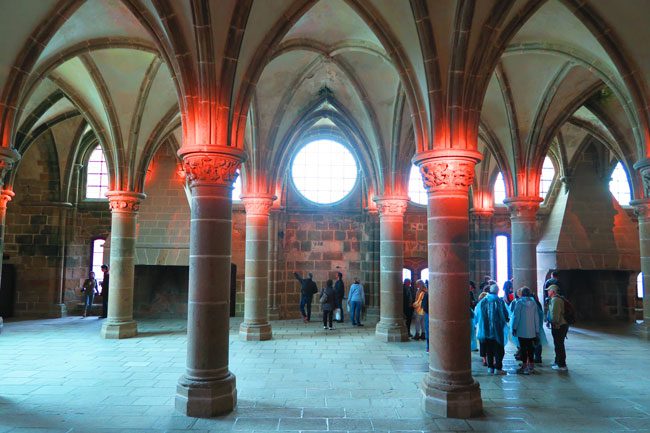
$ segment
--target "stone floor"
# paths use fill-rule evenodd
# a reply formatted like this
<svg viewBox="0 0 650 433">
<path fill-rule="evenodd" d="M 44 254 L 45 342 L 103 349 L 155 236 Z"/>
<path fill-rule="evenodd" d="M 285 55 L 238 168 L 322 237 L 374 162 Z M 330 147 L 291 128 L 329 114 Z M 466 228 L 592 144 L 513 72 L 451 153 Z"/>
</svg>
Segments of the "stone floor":
<svg viewBox="0 0 650 433">
<path fill-rule="evenodd" d="M 187 418 L 173 411 L 175 385 L 184 368 L 186 339 L 183 322 L 149 321 L 139 323 L 140 337 L 127 340 L 102 340 L 99 336 L 101 319 L 72 317 L 66 319 L 7 322 L 0 337 L 0 433 L 34 432 L 143 433 L 188 431 L 199 432 L 333 431 L 368 432 L 408 431 L 573 432 L 650 432 L 650 344 L 625 334 L 622 329 L 572 329 L 567 340 L 569 373 L 558 373 L 549 368 L 551 348 L 546 349 L 544 364 L 533 377 L 516 375 L 511 345 L 507 349 L 507 376 L 488 376 L 474 353 L 474 375 L 480 380 L 485 409 L 484 417 L 470 420 L 433 419 L 421 413 L 418 384 L 427 368 L 423 342 L 380 343 L 373 336 L 373 327 L 353 328 L 347 323 L 327 332 L 318 323 L 304 324 L 294 321 L 273 322 L 274 340 L 266 342 L 242 342 L 237 339 L 238 322 L 232 321 L 230 350 L 231 370 L 237 375 L 238 408 L 228 416 L 212 419 Z"/>
</svg>

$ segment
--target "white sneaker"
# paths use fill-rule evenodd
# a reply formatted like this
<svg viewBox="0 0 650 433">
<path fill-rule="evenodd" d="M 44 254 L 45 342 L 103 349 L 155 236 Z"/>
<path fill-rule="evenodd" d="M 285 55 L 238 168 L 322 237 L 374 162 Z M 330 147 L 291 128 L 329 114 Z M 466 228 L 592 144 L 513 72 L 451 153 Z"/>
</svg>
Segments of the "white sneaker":
<svg viewBox="0 0 650 433">
<path fill-rule="evenodd" d="M 336 329 L 332 326 L 333 327 L 329 327 L 329 330 L 333 330 Z"/>
<path fill-rule="evenodd" d="M 495 370 L 492 368 L 488 368 L 487 373 L 489 374 L 487 375 L 491 375 L 494 374 Z"/>
<path fill-rule="evenodd" d="M 329 328 L 326 326 L 322 327 L 327 330 Z"/>
<path fill-rule="evenodd" d="M 562 371 L 568 371 L 568 368 L 565 366 L 561 367 L 557 365 L 553 365 L 552 368 L 553 370 Z"/>
</svg>

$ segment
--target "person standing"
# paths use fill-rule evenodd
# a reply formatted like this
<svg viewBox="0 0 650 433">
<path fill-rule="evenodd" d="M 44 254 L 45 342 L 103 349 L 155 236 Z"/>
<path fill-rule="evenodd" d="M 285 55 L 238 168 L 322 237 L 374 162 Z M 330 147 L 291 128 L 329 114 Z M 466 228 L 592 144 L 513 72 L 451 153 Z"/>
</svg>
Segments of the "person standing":
<svg viewBox="0 0 650 433">
<path fill-rule="evenodd" d="M 489 289 L 489 294 L 482 300 L 478 304 L 475 310 L 478 328 L 477 337 L 485 346 L 488 370 L 488 374 L 506 374 L 503 370 L 504 344 L 505 330 L 509 318 L 507 308 L 504 301 L 498 295 L 499 290 L 497 284 L 492 284 Z"/>
<path fill-rule="evenodd" d="M 303 278 L 296 272 L 293 273 L 294 277 L 299 281 L 301 285 L 301 289 L 300 310 L 302 318 L 305 323 L 309 322 L 311 317 L 311 310 L 313 295 L 319 291 L 316 284 L 313 280 L 313 274 L 308 272 L 308 278 Z"/>
<path fill-rule="evenodd" d="M 405 321 L 407 332 L 409 337 L 413 336 L 410 331 L 413 313 L 414 310 L 412 305 L 415 301 L 415 291 L 413 287 L 409 278 L 406 278 L 403 283 L 403 312 L 405 317 Z"/>
<path fill-rule="evenodd" d="M 569 326 L 564 317 L 565 307 L 564 301 L 559 295 L 559 290 L 558 286 L 553 284 L 548 289 L 549 302 L 548 321 L 550 324 L 554 343 L 555 353 L 555 362 L 552 366 L 553 370 L 567 371 L 565 341 L 568 331 Z"/>
<path fill-rule="evenodd" d="M 337 279 L 334 286 L 334 290 L 336 295 L 336 306 L 340 311 L 340 320 L 336 321 L 340 323 L 344 322 L 344 313 L 342 305 L 345 298 L 345 286 L 342 277 L 343 276 L 341 272 L 337 272 Z"/>
<path fill-rule="evenodd" d="M 415 333 L 414 340 L 426 340 L 425 331 L 425 311 L 423 307 L 423 300 L 427 292 L 427 288 L 424 282 L 420 279 L 416 281 L 417 294 L 416 292 L 416 298 L 413 304 L 414 312 L 413 317 L 415 325 Z"/>
<path fill-rule="evenodd" d="M 108 265 L 104 264 L 101 266 L 101 270 L 103 273 L 103 279 L 100 284 L 102 288 L 101 290 L 102 302 L 102 314 L 99 318 L 106 318 L 107 316 L 108 307 L 109 285 L 109 269 Z"/>
<path fill-rule="evenodd" d="M 323 314 L 323 325 L 324 329 L 334 330 L 332 320 L 333 322 L 333 312 L 336 307 L 337 302 L 337 298 L 335 290 L 333 287 L 333 282 L 330 278 L 326 282 L 326 287 L 321 290 L 320 297 L 320 301 L 321 307 Z"/>
<path fill-rule="evenodd" d="M 521 288 L 521 296 L 518 301 L 514 303 L 512 323 L 512 336 L 518 338 L 519 344 L 522 367 L 516 372 L 526 374 L 530 374 L 534 372 L 534 351 L 535 341 L 539 339 L 539 335 L 540 325 L 537 305 L 531 296 L 531 290 L 527 287 Z"/>
<path fill-rule="evenodd" d="M 424 327 L 426 339 L 426 352 L 429 353 L 429 304 L 428 283 L 425 287 L 424 294 L 422 298 L 421 306 L 424 313 Z"/>
<path fill-rule="evenodd" d="M 363 326 L 360 321 L 362 307 L 365 303 L 365 298 L 364 289 L 360 282 L 359 278 L 355 277 L 354 282 L 350 287 L 348 295 L 348 306 L 350 310 L 351 320 L 353 326 Z"/>
<path fill-rule="evenodd" d="M 88 278 L 84 280 L 81 291 L 84 296 L 84 305 L 83 318 L 87 317 L 88 311 L 92 306 L 94 300 L 94 296 L 98 293 L 98 286 L 97 281 L 95 278 L 95 273 L 91 271 Z"/>
</svg>

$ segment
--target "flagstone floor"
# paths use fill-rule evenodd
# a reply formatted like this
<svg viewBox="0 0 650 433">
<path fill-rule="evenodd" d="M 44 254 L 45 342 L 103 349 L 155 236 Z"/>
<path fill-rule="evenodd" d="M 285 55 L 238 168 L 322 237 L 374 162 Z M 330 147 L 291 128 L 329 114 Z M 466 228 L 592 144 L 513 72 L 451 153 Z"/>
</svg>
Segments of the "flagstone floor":
<svg viewBox="0 0 650 433">
<path fill-rule="evenodd" d="M 572 328 L 567 341 L 569 373 L 559 373 L 551 369 L 552 347 L 545 349 L 543 366 L 532 376 L 516 375 L 512 344 L 507 348 L 506 365 L 508 376 L 488 376 L 476 353 L 472 354 L 474 375 L 480 382 L 486 415 L 472 420 L 455 420 L 429 417 L 421 411 L 419 384 L 428 365 L 423 342 L 383 343 L 375 340 L 372 323 L 361 329 L 342 323 L 333 331 L 324 331 L 318 322 L 273 321 L 274 339 L 266 342 L 241 342 L 237 338 L 238 320 L 231 322 L 230 369 L 237 376 L 238 406 L 232 414 L 214 419 L 191 419 L 174 411 L 175 385 L 185 366 L 185 323 L 181 321 L 140 321 L 140 336 L 126 340 L 104 340 L 99 337 L 101 319 L 72 317 L 62 319 L 6 322 L 0 341 L 0 433 L 83 433 L 87 433 L 236 432 L 304 431 L 309 432 L 468 431 L 501 432 L 650 432 L 650 344 L 628 334 L 629 328 Z"/>
</svg>

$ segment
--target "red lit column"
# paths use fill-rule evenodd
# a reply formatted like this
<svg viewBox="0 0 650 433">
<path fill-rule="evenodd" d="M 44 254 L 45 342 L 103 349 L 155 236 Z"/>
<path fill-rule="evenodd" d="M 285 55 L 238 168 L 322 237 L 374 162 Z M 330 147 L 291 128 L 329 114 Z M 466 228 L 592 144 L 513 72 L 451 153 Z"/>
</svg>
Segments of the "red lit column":
<svg viewBox="0 0 650 433">
<path fill-rule="evenodd" d="M 408 197 L 376 197 L 375 201 L 379 212 L 379 220 L 380 243 L 379 247 L 380 273 L 380 320 L 376 326 L 376 336 L 385 341 L 389 342 L 408 341 L 408 336 L 403 315 L 402 275 L 403 263 L 403 219 L 408 203 Z"/>
<path fill-rule="evenodd" d="M 133 299 L 136 233 L 137 217 L 140 201 L 144 199 L 145 195 L 140 193 L 120 191 L 109 191 L 107 195 L 111 212 L 110 268 L 111 272 L 110 293 L 108 304 L 108 315 L 101 328 L 101 337 L 108 339 L 120 339 L 134 337 L 137 333 L 137 325 L 133 318 Z"/>
<path fill-rule="evenodd" d="M 494 209 L 477 209 L 475 208 L 470 211 L 471 224 L 470 241 L 470 266 L 471 264 L 470 275 L 474 275 L 474 280 L 477 284 L 482 281 L 484 276 L 492 274 L 491 267 L 491 248 L 493 240 L 492 237 L 492 218 L 494 214 Z"/>
<path fill-rule="evenodd" d="M 272 336 L 272 331 L 268 316 L 268 309 L 269 251 L 269 215 L 275 196 L 271 195 L 258 195 L 252 196 L 246 195 L 242 197 L 246 211 L 245 286 L 244 320 L 240 326 L 239 335 L 242 340 L 253 341 L 271 340 Z"/>
<path fill-rule="evenodd" d="M 508 205 L 511 213 L 511 249 L 512 265 L 515 289 L 525 286 L 529 287 L 533 293 L 537 293 L 537 258 L 536 254 L 537 238 L 537 224 L 536 215 L 541 201 L 544 201 L 539 197 L 515 197 L 504 200 L 504 203 Z"/>
<path fill-rule="evenodd" d="M 241 150 L 224 146 L 210 146 L 210 151 L 198 146 L 188 150 L 180 149 L 191 195 L 190 202 L 191 221 L 190 230 L 189 285 L 187 347 L 187 361 L 186 372 L 179 378 L 175 403 L 177 410 L 191 417 L 210 417 L 231 412 L 236 405 L 236 378 L 229 370 L 229 302 L 232 218 L 232 189 L 243 154 Z"/>
<path fill-rule="evenodd" d="M 450 149 L 429 151 L 418 154 L 414 157 L 414 163 L 419 166 L 428 195 L 428 262 L 430 271 L 429 280 L 429 332 L 430 338 L 429 371 L 422 381 L 423 407 L 428 414 L 454 418 L 467 418 L 480 415 L 483 411 L 479 383 L 474 380 L 471 370 L 469 298 L 467 294 L 469 275 L 469 204 L 468 191 L 473 181 L 475 164 L 480 160 L 481 155 L 477 152 Z"/>
<path fill-rule="evenodd" d="M 1 274 L 4 246 L 4 241 L 7 205 L 7 204 L 14 196 L 13 191 L 4 188 L 5 182 L 5 178 L 10 170 L 13 168 L 13 164 L 20 159 L 20 154 L 12 148 L 0 147 L 0 183 L 3 187 L 0 191 L 0 277 L 1 279 Z M 1 315 L 0 318 L 0 333 L 2 332 L 3 322 Z"/>
</svg>

